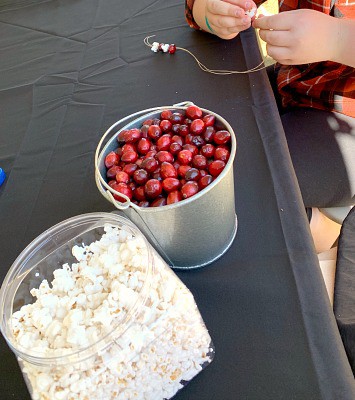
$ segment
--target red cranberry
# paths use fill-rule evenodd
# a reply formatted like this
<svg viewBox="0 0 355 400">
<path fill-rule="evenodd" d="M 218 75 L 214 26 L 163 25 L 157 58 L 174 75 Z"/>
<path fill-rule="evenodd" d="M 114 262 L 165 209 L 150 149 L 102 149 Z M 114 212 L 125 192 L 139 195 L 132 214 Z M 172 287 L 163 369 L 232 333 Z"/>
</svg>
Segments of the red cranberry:
<svg viewBox="0 0 355 400">
<path fill-rule="evenodd" d="M 161 136 L 162 132 L 162 131 L 159 125 L 150 125 L 149 129 L 148 130 L 148 136 L 153 139 L 157 139 Z"/>
<path fill-rule="evenodd" d="M 185 199 L 190 197 L 196 194 L 199 190 L 197 182 L 193 181 L 188 181 L 183 185 L 181 189 L 182 197 Z"/>
<path fill-rule="evenodd" d="M 180 144 L 182 146 L 184 143 L 182 137 L 178 135 L 173 135 L 172 138 L 172 142 Z"/>
<path fill-rule="evenodd" d="M 187 180 L 185 181 L 198 181 L 200 177 L 200 174 L 198 169 L 193 167 L 186 171 L 184 178 Z"/>
<path fill-rule="evenodd" d="M 169 193 L 167 197 L 167 202 L 168 206 L 170 204 L 176 203 L 182 200 L 183 199 L 182 194 L 180 191 L 176 190 Z"/>
<path fill-rule="evenodd" d="M 195 155 L 192 160 L 192 165 L 197 168 L 199 169 L 203 169 L 206 168 L 207 164 L 207 160 L 205 156 L 203 155 L 198 155 L 200 154 L 196 155 Z"/>
<path fill-rule="evenodd" d="M 130 177 L 129 176 L 126 172 L 122 171 L 119 171 L 116 175 L 116 181 L 119 183 L 126 183 L 126 184 L 130 181 Z"/>
<path fill-rule="evenodd" d="M 127 173 L 129 176 L 133 175 L 134 171 L 137 170 L 138 166 L 136 163 L 132 164 L 134 163 L 129 163 L 124 166 L 123 171 Z"/>
<path fill-rule="evenodd" d="M 179 164 L 185 165 L 189 164 L 192 160 L 193 154 L 192 155 L 191 151 L 187 150 L 183 149 L 185 150 L 182 150 L 177 154 L 178 160 L 181 163 Z"/>
<path fill-rule="evenodd" d="M 229 142 L 231 138 L 231 133 L 226 130 L 220 130 L 216 132 L 215 133 L 213 136 L 213 141 L 217 144 L 225 144 Z"/>
<path fill-rule="evenodd" d="M 199 188 L 201 190 L 203 189 L 212 183 L 213 179 L 214 178 L 210 175 L 206 175 L 202 177 L 201 177 L 198 182 Z"/>
<path fill-rule="evenodd" d="M 202 134 L 205 129 L 205 123 L 200 119 L 197 119 L 193 120 L 190 126 L 190 132 L 193 134 L 198 135 Z"/>
<path fill-rule="evenodd" d="M 139 201 L 143 201 L 146 200 L 145 192 L 144 190 L 144 186 L 137 186 L 133 193 L 133 197 L 137 200 Z"/>
<path fill-rule="evenodd" d="M 146 183 L 149 177 L 149 176 L 148 172 L 144 169 L 137 169 L 133 174 L 133 178 L 134 180 L 137 184 L 142 185 Z"/>
<path fill-rule="evenodd" d="M 215 122 L 215 116 L 211 114 L 209 114 L 205 115 L 202 119 L 204 122 L 206 127 L 211 126 L 213 126 Z"/>
<path fill-rule="evenodd" d="M 115 179 L 117 172 L 121 171 L 122 169 L 122 167 L 117 165 L 115 165 L 113 166 L 107 170 L 106 175 L 108 179 Z"/>
<path fill-rule="evenodd" d="M 130 143 L 127 143 L 122 146 L 122 154 L 128 151 L 136 151 L 136 148 L 134 144 Z"/>
<path fill-rule="evenodd" d="M 172 140 L 171 139 L 170 135 L 166 134 L 164 134 L 158 139 L 156 143 L 158 152 L 159 151 L 164 150 L 168 150 Z"/>
<path fill-rule="evenodd" d="M 225 162 L 220 160 L 216 160 L 212 162 L 209 165 L 208 169 L 211 175 L 214 177 L 218 176 L 221 173 L 225 166 Z"/>
<path fill-rule="evenodd" d="M 182 177 L 181 178 L 185 177 L 186 172 L 190 169 L 193 168 L 189 165 L 180 165 L 178 168 L 178 176 Z"/>
<path fill-rule="evenodd" d="M 160 123 L 160 125 L 159 125 L 163 132 L 169 132 L 172 128 L 172 124 L 169 120 L 165 119 L 163 119 Z"/>
<path fill-rule="evenodd" d="M 152 150 L 149 150 L 147 154 L 144 156 L 144 160 L 145 159 L 153 157 L 154 158 L 157 153 L 157 150 L 153 149 L 155 150 L 150 149 Z M 152 149 L 152 146 L 151 147 Z"/>
<path fill-rule="evenodd" d="M 202 137 L 203 136 L 197 135 L 195 137 L 194 135 L 191 141 L 191 144 L 193 144 L 198 147 L 199 147 L 203 146 L 206 142 L 205 141 Z"/>
<path fill-rule="evenodd" d="M 167 192 L 171 192 L 180 188 L 180 183 L 179 179 L 173 177 L 169 177 L 165 179 L 162 182 L 163 189 Z"/>
<path fill-rule="evenodd" d="M 169 147 L 169 152 L 174 155 L 176 155 L 178 152 L 182 150 L 182 145 L 176 142 L 172 142 Z"/>
<path fill-rule="evenodd" d="M 173 165 L 172 164 L 167 162 L 163 162 L 161 165 L 160 172 L 162 178 L 165 179 L 170 177 L 174 178 L 177 177 L 177 172 Z"/>
<path fill-rule="evenodd" d="M 123 140 L 127 143 L 133 143 L 138 141 L 141 137 L 141 133 L 140 129 L 134 128 L 132 129 L 126 130 L 123 135 Z"/>
<path fill-rule="evenodd" d="M 149 125 L 142 125 L 141 130 L 141 134 L 142 138 L 147 138 L 148 136 Z"/>
<path fill-rule="evenodd" d="M 174 124 L 173 126 L 172 124 L 171 132 L 172 130 L 173 134 L 180 134 L 180 129 L 181 125 L 179 124 Z"/>
<path fill-rule="evenodd" d="M 116 139 L 119 143 L 120 142 L 124 141 L 124 137 L 125 133 L 129 130 L 126 129 L 121 131 L 117 134 Z"/>
<path fill-rule="evenodd" d="M 152 173 L 157 169 L 158 165 L 158 163 L 156 159 L 152 157 L 148 157 L 143 160 L 141 167 L 150 173 Z"/>
<path fill-rule="evenodd" d="M 153 207 L 158 207 L 167 205 L 167 199 L 164 197 L 159 197 L 157 198 L 151 202 L 150 206 Z"/>
<path fill-rule="evenodd" d="M 106 168 L 110 168 L 115 165 L 117 165 L 119 161 L 119 157 L 118 154 L 113 151 L 110 151 L 106 156 L 104 161 L 105 163 Z"/>
<path fill-rule="evenodd" d="M 142 125 L 147 125 L 148 126 L 152 125 L 153 121 L 153 119 L 148 119 L 144 121 L 143 121 Z"/>
<path fill-rule="evenodd" d="M 138 158 L 138 154 L 134 151 L 126 151 L 122 154 L 121 159 L 121 161 L 128 163 L 134 163 Z"/>
<path fill-rule="evenodd" d="M 215 151 L 215 147 L 212 144 L 208 143 L 204 145 L 203 145 L 200 150 L 200 153 L 204 156 L 208 158 L 213 157 Z"/>
<path fill-rule="evenodd" d="M 183 122 L 184 118 L 183 114 L 182 114 L 179 112 L 173 112 L 170 118 L 169 119 L 173 124 L 178 123 L 176 124 L 181 124 Z"/>
<path fill-rule="evenodd" d="M 114 178 L 114 181 L 113 179 L 108 181 L 108 185 L 112 188 L 113 188 L 113 186 L 117 184 L 117 182 Z"/>
<path fill-rule="evenodd" d="M 132 189 L 125 183 L 120 182 L 122 183 L 117 183 L 117 184 L 112 186 L 112 189 L 127 196 L 130 199 L 132 199 Z M 121 202 L 126 202 L 127 200 L 122 196 L 117 195 L 119 194 L 115 194 L 113 195 L 115 199 Z"/>
<path fill-rule="evenodd" d="M 193 135 L 189 133 L 189 135 L 188 133 L 185 137 L 185 144 L 192 144 L 193 137 L 194 137 Z"/>
<path fill-rule="evenodd" d="M 196 119 L 201 118 L 203 113 L 202 114 L 202 110 L 197 106 L 195 105 L 191 105 L 189 106 L 188 106 L 185 112 L 186 116 L 191 119 L 193 120 Z"/>
<path fill-rule="evenodd" d="M 162 114 L 160 115 L 162 120 L 170 120 L 172 113 L 172 111 L 170 110 L 164 110 L 160 113 Z"/>
<path fill-rule="evenodd" d="M 221 160 L 225 162 L 227 162 L 230 156 L 230 152 L 227 147 L 222 147 L 218 146 L 215 150 L 214 158 L 217 160 Z"/>
<path fill-rule="evenodd" d="M 184 137 L 190 133 L 190 129 L 188 125 L 184 124 L 182 125 L 180 125 L 180 127 L 179 134 L 183 137 Z"/>
<path fill-rule="evenodd" d="M 215 130 L 213 126 L 207 126 L 205 131 L 202 136 L 206 142 L 212 142 L 213 140 L 213 136 L 215 132 Z"/>
<path fill-rule="evenodd" d="M 159 151 L 156 155 L 156 159 L 157 159 L 159 163 L 168 162 L 172 163 L 174 160 L 174 156 L 169 152 L 165 150 L 161 150 L 163 151 Z"/>
<path fill-rule="evenodd" d="M 162 185 L 160 181 L 156 179 L 151 179 L 146 182 L 144 187 L 145 193 L 148 198 L 153 199 L 157 197 L 161 194 L 162 190 Z"/>
<path fill-rule="evenodd" d="M 196 146 L 193 144 L 186 144 L 183 146 L 183 150 L 187 150 L 191 152 L 193 156 L 197 155 L 198 154 L 198 150 L 197 146 Z"/>
<path fill-rule="evenodd" d="M 174 54 L 176 51 L 176 45 L 174 44 L 170 44 L 168 50 L 168 51 L 170 54 Z"/>
<path fill-rule="evenodd" d="M 151 141 L 149 139 L 145 138 L 142 138 L 138 141 L 137 146 L 137 150 L 140 154 L 144 155 L 147 154 L 150 149 L 151 145 Z"/>
</svg>

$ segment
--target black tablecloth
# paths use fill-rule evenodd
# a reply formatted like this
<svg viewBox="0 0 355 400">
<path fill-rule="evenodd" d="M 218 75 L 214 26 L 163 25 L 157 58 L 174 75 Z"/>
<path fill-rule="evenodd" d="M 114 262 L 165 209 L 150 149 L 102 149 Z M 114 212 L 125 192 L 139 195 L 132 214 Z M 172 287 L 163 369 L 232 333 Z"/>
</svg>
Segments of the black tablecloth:
<svg viewBox="0 0 355 400">
<path fill-rule="evenodd" d="M 99 194 L 94 181 L 94 150 L 104 131 L 113 123 L 128 114 L 154 106 L 170 105 L 187 100 L 218 113 L 228 120 L 236 132 L 238 147 L 234 165 L 236 208 L 239 224 L 237 236 L 230 250 L 215 263 L 199 270 L 178 272 L 179 276 L 192 291 L 216 347 L 214 362 L 177 395 L 175 399 L 273 399 L 355 399 L 353 376 L 337 328 L 313 248 L 307 222 L 274 101 L 265 71 L 245 75 L 217 76 L 202 72 L 189 54 L 179 51 L 174 55 L 154 54 L 142 42 L 147 35 L 156 35 L 157 41 L 176 44 L 193 52 L 210 68 L 244 70 L 259 64 L 260 57 L 254 32 L 250 29 L 230 42 L 188 28 L 183 15 L 183 0 L 102 0 L 0 1 L 0 165 L 9 176 L 0 190 L 0 271 L 1 282 L 19 252 L 36 236 L 54 224 L 75 215 L 96 211 L 113 211 L 113 206 Z M 29 396 L 15 358 L 1 337 L 0 350 L 0 399 L 26 400 Z"/>
</svg>

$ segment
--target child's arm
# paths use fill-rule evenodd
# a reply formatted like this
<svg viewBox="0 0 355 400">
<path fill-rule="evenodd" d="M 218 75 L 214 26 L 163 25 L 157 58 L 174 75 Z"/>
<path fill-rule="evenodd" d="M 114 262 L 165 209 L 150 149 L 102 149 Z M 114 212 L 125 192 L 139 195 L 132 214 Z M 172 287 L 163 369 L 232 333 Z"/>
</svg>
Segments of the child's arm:
<svg viewBox="0 0 355 400">
<path fill-rule="evenodd" d="M 249 28 L 251 25 L 251 17 L 245 14 L 245 12 L 257 7 L 256 6 L 253 0 L 195 0 L 193 7 L 193 16 L 197 24 L 204 30 L 208 32 L 213 33 L 223 39 L 231 39 L 237 36 L 239 32 Z"/>
<path fill-rule="evenodd" d="M 289 11 L 270 16 L 262 16 L 253 22 L 253 27 L 260 29 L 260 38 L 264 40 L 267 44 L 267 53 L 274 59 L 280 63 L 286 65 L 294 65 L 303 64 L 321 61 L 333 61 L 350 66 L 355 67 L 355 20 L 351 19 L 335 18 L 317 11 L 305 9 Z"/>
</svg>

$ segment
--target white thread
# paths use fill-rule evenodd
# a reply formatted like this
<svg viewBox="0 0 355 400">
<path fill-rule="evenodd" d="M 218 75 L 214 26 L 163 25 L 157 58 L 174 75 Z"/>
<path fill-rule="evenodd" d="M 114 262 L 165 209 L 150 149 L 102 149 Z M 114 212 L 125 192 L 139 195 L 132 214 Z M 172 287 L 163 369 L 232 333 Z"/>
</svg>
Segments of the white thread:
<svg viewBox="0 0 355 400">
<path fill-rule="evenodd" d="M 228 70 L 224 70 L 210 69 L 200 62 L 196 56 L 191 52 L 185 48 L 179 47 L 176 46 L 176 50 L 181 50 L 187 53 L 193 57 L 200 68 L 205 72 L 218 75 L 244 74 L 259 71 L 267 67 L 268 66 L 264 65 L 264 61 L 263 61 L 259 64 L 257 66 L 245 71 Z M 156 35 L 150 35 L 150 36 L 145 37 L 144 42 L 148 47 L 152 48 L 154 46 L 148 40 Z M 154 50 L 155 53 L 159 50 Z"/>
</svg>

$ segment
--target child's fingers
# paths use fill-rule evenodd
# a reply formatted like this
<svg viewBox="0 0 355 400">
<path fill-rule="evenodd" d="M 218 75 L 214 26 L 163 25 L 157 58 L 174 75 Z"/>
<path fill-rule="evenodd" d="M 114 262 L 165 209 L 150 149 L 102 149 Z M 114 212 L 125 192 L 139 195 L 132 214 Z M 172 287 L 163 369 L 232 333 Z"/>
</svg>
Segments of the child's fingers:
<svg viewBox="0 0 355 400">
<path fill-rule="evenodd" d="M 264 16 L 261 18 L 257 18 L 253 23 L 253 27 L 258 29 L 267 30 L 288 30 L 289 28 L 289 22 L 287 17 L 285 18 L 283 14 L 288 14 L 286 13 L 279 13 L 281 14 L 277 14 L 269 16 Z"/>
<path fill-rule="evenodd" d="M 231 30 L 230 33 L 240 32 L 240 27 L 245 25 L 249 22 L 248 18 L 243 15 L 243 18 L 235 18 L 231 17 L 219 16 L 214 15 L 213 17 L 209 18 L 209 22 L 214 26 L 219 28 L 223 28 L 229 30 Z"/>
<path fill-rule="evenodd" d="M 206 3 L 206 11 L 209 13 L 216 15 L 234 17 L 241 17 L 243 13 L 243 10 L 238 6 L 237 5 L 228 3 L 224 1 L 211 1 L 211 0 Z"/>
<path fill-rule="evenodd" d="M 250 10 L 254 8 L 256 9 L 257 7 L 253 0 L 222 0 L 222 2 L 228 3 L 232 5 L 238 6 L 241 8 L 246 11 Z"/>
<path fill-rule="evenodd" d="M 274 46 L 289 46 L 290 40 L 288 31 L 268 30 L 260 30 L 259 33 L 260 38 L 267 43 Z"/>
<path fill-rule="evenodd" d="M 268 55 L 278 62 L 284 65 L 288 65 L 293 64 L 292 55 L 289 48 L 280 46 L 276 46 L 267 44 L 266 50 Z"/>
</svg>

